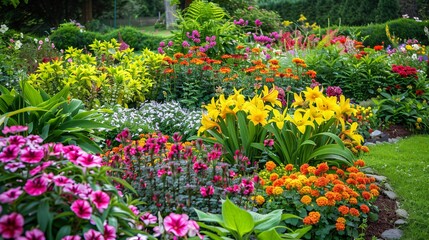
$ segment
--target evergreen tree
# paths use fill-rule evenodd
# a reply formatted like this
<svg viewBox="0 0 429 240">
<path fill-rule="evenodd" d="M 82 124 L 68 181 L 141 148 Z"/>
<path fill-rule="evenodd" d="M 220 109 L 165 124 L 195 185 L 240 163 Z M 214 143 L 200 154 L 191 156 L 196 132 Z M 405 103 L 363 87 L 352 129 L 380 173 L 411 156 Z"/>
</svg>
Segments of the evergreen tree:
<svg viewBox="0 0 429 240">
<path fill-rule="evenodd" d="M 398 18 L 400 17 L 399 10 L 399 0 L 380 0 L 378 4 L 377 11 L 376 21 L 380 23 L 385 22 L 389 20 Z"/>
</svg>

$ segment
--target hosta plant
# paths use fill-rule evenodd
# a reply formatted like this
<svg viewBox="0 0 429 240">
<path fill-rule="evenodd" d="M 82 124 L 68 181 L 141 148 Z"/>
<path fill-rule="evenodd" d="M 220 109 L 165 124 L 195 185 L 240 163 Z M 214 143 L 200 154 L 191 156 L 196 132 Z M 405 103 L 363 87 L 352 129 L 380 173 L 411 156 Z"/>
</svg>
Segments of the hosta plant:
<svg viewBox="0 0 429 240">
<path fill-rule="evenodd" d="M 122 196 L 111 182 L 115 178 L 105 175 L 109 168 L 102 165 L 102 157 L 85 152 L 77 146 L 65 146 L 60 143 L 50 143 L 42 144 L 42 138 L 37 135 L 29 135 L 25 137 L 17 134 L 27 131 L 28 127 L 24 126 L 5 127 L 1 132 L 7 136 L 0 139 L 0 236 L 4 239 L 16 239 L 20 238 L 43 239 L 124 239 L 136 236 L 145 232 L 138 230 L 145 224 L 132 210 L 132 204 L 139 204 L 139 202 Z M 127 183 L 119 179 L 118 181 L 129 187 Z"/>
<path fill-rule="evenodd" d="M 307 226 L 293 230 L 282 225 L 281 222 L 290 219 L 300 219 L 296 215 L 290 214 L 282 214 L 282 209 L 275 210 L 267 214 L 261 214 L 240 208 L 228 199 L 225 199 L 222 204 L 222 214 L 215 214 L 205 213 L 196 209 L 200 223 L 199 223 L 205 230 L 200 232 L 215 240 L 233 237 L 233 239 L 252 239 L 269 240 L 292 239 L 299 239 L 311 229 L 311 227 Z"/>
<path fill-rule="evenodd" d="M 375 183 L 375 178 L 367 176 L 358 169 L 365 164 L 363 160 L 357 160 L 354 166 L 342 167 L 331 166 L 326 163 L 321 163 L 316 166 L 304 164 L 297 168 L 291 164 L 283 165 L 277 165 L 271 161 L 267 162 L 264 170 L 259 172 L 262 187 L 257 189 L 256 194 L 253 199 L 260 212 L 267 213 L 281 208 L 284 213 L 295 214 L 303 219 L 286 219 L 287 226 L 301 226 L 301 224 L 312 226 L 310 232 L 303 236 L 303 239 L 343 239 L 348 237 L 357 238 L 362 234 L 359 230 L 364 221 L 376 220 L 378 208 L 373 204 L 379 194 L 379 188 Z"/>
</svg>

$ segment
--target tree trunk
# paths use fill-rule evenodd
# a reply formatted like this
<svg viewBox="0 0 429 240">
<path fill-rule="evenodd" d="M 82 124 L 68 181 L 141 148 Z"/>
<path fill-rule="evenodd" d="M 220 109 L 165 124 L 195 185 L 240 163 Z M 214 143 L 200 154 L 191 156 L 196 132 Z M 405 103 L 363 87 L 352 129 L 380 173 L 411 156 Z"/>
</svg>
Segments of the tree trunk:
<svg viewBox="0 0 429 240">
<path fill-rule="evenodd" d="M 92 7 L 92 0 L 85 0 L 83 4 L 82 18 L 82 22 L 85 23 L 89 22 L 89 21 L 93 20 Z"/>
<path fill-rule="evenodd" d="M 166 19 L 166 27 L 169 31 L 170 30 L 174 28 L 174 24 L 176 20 L 175 13 L 176 15 L 176 5 L 171 6 L 171 1 L 169 0 L 164 0 L 164 2 L 166 14 L 165 13 Z"/>
</svg>

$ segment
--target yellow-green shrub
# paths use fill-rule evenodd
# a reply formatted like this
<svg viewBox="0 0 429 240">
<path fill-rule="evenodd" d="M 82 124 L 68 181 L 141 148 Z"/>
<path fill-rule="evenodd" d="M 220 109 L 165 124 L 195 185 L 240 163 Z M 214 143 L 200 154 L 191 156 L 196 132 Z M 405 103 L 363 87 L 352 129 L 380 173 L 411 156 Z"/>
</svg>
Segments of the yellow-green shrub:
<svg viewBox="0 0 429 240">
<path fill-rule="evenodd" d="M 29 76 L 29 83 L 38 88 L 41 88 L 49 94 L 53 94 L 59 91 L 66 86 L 70 87 L 71 97 L 75 98 L 82 99 L 88 108 L 94 108 L 104 105 L 120 104 L 126 107 L 144 101 L 151 88 L 154 83 L 153 72 L 155 72 L 163 59 L 163 55 L 154 53 L 146 49 L 140 54 L 134 53 L 133 49 L 119 43 L 114 39 L 108 42 L 95 40 L 90 46 L 92 53 L 85 53 L 82 49 L 78 49 L 71 47 L 66 50 L 64 59 L 40 64 L 35 74 Z"/>
</svg>

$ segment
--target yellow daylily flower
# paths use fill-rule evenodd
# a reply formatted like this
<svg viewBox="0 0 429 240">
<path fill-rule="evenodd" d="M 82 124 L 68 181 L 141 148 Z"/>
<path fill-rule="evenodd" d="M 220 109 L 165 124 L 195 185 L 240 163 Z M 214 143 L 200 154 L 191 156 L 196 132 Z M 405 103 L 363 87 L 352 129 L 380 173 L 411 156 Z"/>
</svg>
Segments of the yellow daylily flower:
<svg viewBox="0 0 429 240">
<path fill-rule="evenodd" d="M 313 88 L 307 87 L 306 90 L 308 91 L 303 91 L 305 95 L 306 100 L 312 103 L 313 102 L 315 102 L 317 98 L 319 98 L 323 96 L 323 93 L 320 91 L 319 86 L 317 86 Z"/>
<path fill-rule="evenodd" d="M 324 116 L 323 113 L 319 108 L 312 105 L 310 105 L 310 107 L 307 111 L 311 112 L 310 113 L 310 117 L 314 122 L 315 120 L 317 124 L 320 125 L 327 120 Z"/>
<path fill-rule="evenodd" d="M 295 124 L 300 132 L 303 133 L 305 132 L 306 126 L 312 126 L 314 129 L 314 124 L 312 120 L 310 118 L 310 112 L 308 111 L 305 112 L 296 110 L 293 116 L 293 118 L 289 115 L 285 118 L 289 121 Z"/>
<path fill-rule="evenodd" d="M 208 115 L 203 114 L 202 117 L 201 122 L 201 126 L 198 131 L 198 135 L 199 135 L 203 132 L 207 130 L 212 129 L 216 127 L 220 130 L 220 127 L 217 122 L 213 121 Z"/>
<path fill-rule="evenodd" d="M 364 139 L 362 135 L 361 135 L 357 132 L 358 124 L 357 122 L 353 122 L 348 130 L 343 131 L 344 135 L 345 134 L 353 140 L 357 142 L 360 146 Z"/>
<path fill-rule="evenodd" d="M 270 91 L 266 85 L 265 85 L 261 95 L 262 95 L 262 100 L 265 102 L 269 102 L 274 106 L 276 105 L 280 107 L 282 106 L 281 102 L 278 99 L 278 91 L 273 87 Z"/>
<path fill-rule="evenodd" d="M 346 114 L 348 116 L 355 115 L 357 111 L 357 110 L 351 107 L 350 103 L 350 99 L 348 97 L 347 100 L 343 94 L 342 96 L 341 94 L 339 103 L 340 111 L 340 112 Z"/>
<path fill-rule="evenodd" d="M 315 102 L 317 107 L 322 113 L 325 119 L 328 120 L 333 117 L 335 113 L 340 111 L 339 108 L 339 107 L 336 102 L 336 96 L 330 97 L 320 96 L 322 97 L 317 98 Z"/>
<path fill-rule="evenodd" d="M 217 119 L 218 115 L 219 117 L 220 112 L 218 108 L 218 106 L 214 99 L 215 98 L 212 98 L 210 103 L 207 105 L 205 107 L 208 112 L 209 117 L 213 119 Z"/>
<path fill-rule="evenodd" d="M 250 121 L 252 121 L 255 126 L 258 124 L 260 124 L 263 126 L 267 124 L 268 123 L 267 120 L 269 111 L 261 109 L 255 107 L 250 109 L 249 114 L 247 117 Z"/>
<path fill-rule="evenodd" d="M 269 121 L 269 123 L 273 123 L 274 122 L 278 128 L 279 130 L 283 129 L 284 123 L 286 120 L 287 113 L 287 109 L 283 110 L 283 113 L 282 113 L 278 110 L 277 109 L 273 109 L 272 114 L 273 112 L 273 116 Z"/>
<path fill-rule="evenodd" d="M 299 95 L 296 93 L 294 93 L 294 101 L 291 106 L 294 107 L 303 107 L 305 103 L 304 99 L 302 97 L 300 92 Z"/>
<path fill-rule="evenodd" d="M 222 93 L 222 95 L 220 95 L 218 100 L 217 101 L 217 105 L 219 105 L 220 112 L 220 116 L 224 119 L 226 118 L 226 115 L 230 113 L 235 114 L 233 110 L 232 111 L 231 106 L 235 105 L 234 104 L 234 102 L 231 98 L 225 99 L 225 97 Z"/>
</svg>

